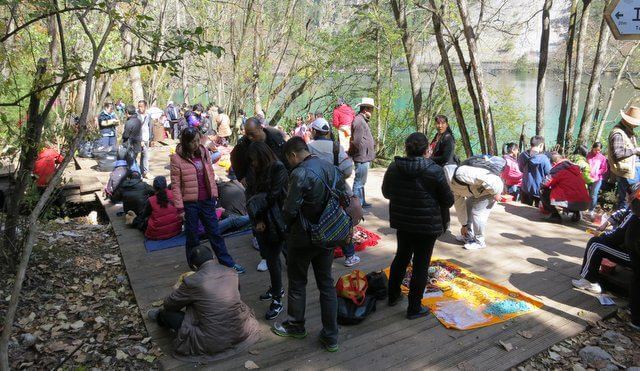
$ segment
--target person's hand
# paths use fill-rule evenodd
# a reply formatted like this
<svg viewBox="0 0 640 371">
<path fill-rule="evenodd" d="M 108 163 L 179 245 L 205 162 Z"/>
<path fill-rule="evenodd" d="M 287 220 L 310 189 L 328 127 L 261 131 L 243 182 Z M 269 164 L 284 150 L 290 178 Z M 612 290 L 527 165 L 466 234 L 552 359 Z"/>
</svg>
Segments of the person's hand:
<svg viewBox="0 0 640 371">
<path fill-rule="evenodd" d="M 466 238 L 467 236 L 468 238 L 469 232 L 468 227 L 466 226 L 462 226 L 460 232 L 462 236 Z"/>
<path fill-rule="evenodd" d="M 264 222 L 261 221 L 256 224 L 255 229 L 258 232 L 264 232 L 264 231 L 266 228 L 266 226 Z"/>
<path fill-rule="evenodd" d="M 183 222 L 185 219 L 185 213 L 183 212 L 179 213 L 178 215 Z"/>
<path fill-rule="evenodd" d="M 608 227 L 610 223 L 608 220 L 604 222 L 596 229 L 601 232 L 605 231 Z"/>
<path fill-rule="evenodd" d="M 495 194 L 497 195 L 493 195 L 495 196 L 493 197 L 496 202 L 500 202 L 501 198 L 501 194 Z"/>
</svg>

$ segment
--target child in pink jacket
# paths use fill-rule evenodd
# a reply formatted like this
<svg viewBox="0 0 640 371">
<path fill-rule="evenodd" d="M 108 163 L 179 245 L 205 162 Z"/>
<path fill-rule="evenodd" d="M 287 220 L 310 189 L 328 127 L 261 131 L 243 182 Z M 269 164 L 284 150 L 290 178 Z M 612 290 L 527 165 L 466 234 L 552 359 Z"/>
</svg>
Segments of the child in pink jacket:
<svg viewBox="0 0 640 371">
<path fill-rule="evenodd" d="M 590 166 L 590 175 L 593 183 L 589 185 L 589 192 L 592 200 L 589 211 L 593 214 L 596 204 L 597 206 L 598 196 L 604 177 L 608 170 L 607 158 L 601 153 L 602 147 L 602 143 L 596 142 L 592 145 L 592 149 L 587 156 L 587 160 Z"/>
<path fill-rule="evenodd" d="M 506 193 L 512 195 L 516 201 L 519 197 L 519 193 L 522 182 L 523 175 L 519 168 L 517 160 L 519 150 L 519 146 L 515 143 L 511 142 L 506 144 L 503 150 L 503 157 L 506 161 L 506 165 L 502 171 L 501 176 L 505 184 Z"/>
</svg>

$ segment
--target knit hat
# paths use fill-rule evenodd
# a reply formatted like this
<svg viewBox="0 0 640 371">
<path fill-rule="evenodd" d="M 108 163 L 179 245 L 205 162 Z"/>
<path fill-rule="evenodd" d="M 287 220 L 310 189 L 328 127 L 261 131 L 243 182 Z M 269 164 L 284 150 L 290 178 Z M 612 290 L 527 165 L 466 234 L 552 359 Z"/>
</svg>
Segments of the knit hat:
<svg viewBox="0 0 640 371">
<path fill-rule="evenodd" d="M 330 127 L 326 119 L 322 118 L 317 118 L 312 122 L 311 127 L 313 129 L 320 132 L 326 133 L 330 131 Z"/>
</svg>

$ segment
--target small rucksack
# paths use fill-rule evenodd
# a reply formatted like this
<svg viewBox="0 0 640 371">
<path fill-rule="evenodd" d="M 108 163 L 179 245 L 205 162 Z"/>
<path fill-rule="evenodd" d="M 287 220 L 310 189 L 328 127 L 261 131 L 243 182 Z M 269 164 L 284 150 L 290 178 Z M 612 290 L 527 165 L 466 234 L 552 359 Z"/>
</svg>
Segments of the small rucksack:
<svg viewBox="0 0 640 371">
<path fill-rule="evenodd" d="M 372 296 L 367 296 L 361 305 L 354 304 L 351 300 L 341 297 L 337 297 L 337 320 L 338 324 L 343 326 L 356 325 L 364 321 L 369 314 L 376 311 L 376 307 L 377 299 Z"/>
<path fill-rule="evenodd" d="M 356 269 L 350 273 L 339 278 L 338 282 L 336 284 L 336 292 L 338 296 L 351 300 L 355 304 L 359 306 L 364 303 L 368 286 L 367 276 L 361 271 Z"/>
<path fill-rule="evenodd" d="M 480 168 L 488 170 L 493 174 L 499 176 L 501 175 L 502 169 L 495 164 L 490 161 L 489 162 L 490 156 L 480 155 L 477 155 L 470 157 L 462 162 L 459 166 L 468 166 Z"/>
</svg>

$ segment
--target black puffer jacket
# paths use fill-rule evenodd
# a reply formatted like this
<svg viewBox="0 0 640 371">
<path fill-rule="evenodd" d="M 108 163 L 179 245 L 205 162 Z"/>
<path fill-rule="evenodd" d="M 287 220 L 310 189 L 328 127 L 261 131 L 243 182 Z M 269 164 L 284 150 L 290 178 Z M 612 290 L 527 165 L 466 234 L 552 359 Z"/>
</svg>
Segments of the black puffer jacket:
<svg viewBox="0 0 640 371">
<path fill-rule="evenodd" d="M 288 245 L 297 245 L 308 246 L 309 242 L 308 235 L 301 226 L 300 219 L 300 213 L 311 223 L 317 223 L 329 199 L 329 192 L 326 186 L 331 187 L 336 179 L 336 189 L 340 192 L 347 193 L 346 185 L 338 169 L 332 164 L 310 154 L 304 161 L 291 171 L 289 178 L 289 183 L 287 197 L 284 204 L 283 213 L 284 219 L 290 230 Z M 328 185 L 325 185 L 322 180 Z"/>
<path fill-rule="evenodd" d="M 284 239 L 285 225 L 282 215 L 282 208 L 286 195 L 287 189 L 288 173 L 284 165 L 280 161 L 276 161 L 265 173 L 267 178 L 260 182 L 253 182 L 253 184 L 248 184 L 247 192 L 247 211 L 254 226 L 259 222 L 266 223 L 266 231 L 264 232 L 271 241 L 279 241 Z"/>
<path fill-rule="evenodd" d="M 449 222 L 449 208 L 454 204 L 454 198 L 447 181 L 443 169 L 431 160 L 420 157 L 396 157 L 394 162 L 390 164 L 385 174 L 382 186 L 382 191 L 385 198 L 389 199 L 390 223 L 391 227 L 400 230 L 415 233 L 434 235 L 439 235 L 443 233 Z"/>
<path fill-rule="evenodd" d="M 122 201 L 125 214 L 130 210 L 134 211 L 138 215 L 142 215 L 148 198 L 154 193 L 153 188 L 139 178 L 127 178 L 121 182 L 114 192 L 111 200 L 116 203 Z"/>
</svg>

